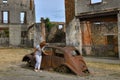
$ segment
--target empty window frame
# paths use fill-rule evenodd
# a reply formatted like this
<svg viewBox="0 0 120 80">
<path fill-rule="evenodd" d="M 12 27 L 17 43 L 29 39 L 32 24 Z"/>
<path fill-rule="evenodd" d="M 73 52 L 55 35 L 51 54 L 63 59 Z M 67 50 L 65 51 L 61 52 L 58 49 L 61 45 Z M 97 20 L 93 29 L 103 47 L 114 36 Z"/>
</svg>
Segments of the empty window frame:
<svg viewBox="0 0 120 80">
<path fill-rule="evenodd" d="M 3 3 L 7 3 L 8 1 L 7 0 L 3 0 Z"/>
<path fill-rule="evenodd" d="M 22 31 L 21 34 L 22 39 L 23 38 L 27 37 L 27 31 Z"/>
<path fill-rule="evenodd" d="M 58 29 L 63 29 L 63 25 L 58 25 Z"/>
<path fill-rule="evenodd" d="M 101 3 L 103 0 L 91 0 L 91 4 Z"/>
<path fill-rule="evenodd" d="M 79 51 L 77 50 L 75 50 L 71 52 L 72 56 L 77 56 L 81 55 Z"/>
<path fill-rule="evenodd" d="M 64 58 L 64 52 L 60 51 L 62 50 L 56 49 L 55 52 L 55 56 L 59 57 Z"/>
<path fill-rule="evenodd" d="M 7 11 L 2 11 L 2 23 L 9 23 L 9 12 Z"/>
<path fill-rule="evenodd" d="M 20 23 L 22 24 L 26 23 L 26 12 L 20 12 Z"/>
</svg>

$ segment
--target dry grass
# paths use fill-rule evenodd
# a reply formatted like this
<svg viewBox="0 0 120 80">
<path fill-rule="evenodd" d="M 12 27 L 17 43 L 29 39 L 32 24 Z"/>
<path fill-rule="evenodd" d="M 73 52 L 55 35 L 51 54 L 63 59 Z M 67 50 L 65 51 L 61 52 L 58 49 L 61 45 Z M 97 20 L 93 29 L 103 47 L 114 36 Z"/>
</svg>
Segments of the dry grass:
<svg viewBox="0 0 120 80">
<path fill-rule="evenodd" d="M 120 65 L 110 64 L 103 63 L 87 62 L 86 60 L 87 65 L 90 70 L 91 74 L 90 76 L 87 76 L 83 78 L 84 77 L 76 77 L 78 78 L 74 77 L 67 76 L 65 75 L 64 77 L 57 74 L 52 73 L 48 74 L 48 73 L 43 71 L 43 72 L 39 74 L 40 73 L 35 73 L 35 72 L 28 69 L 21 68 L 20 66 L 16 66 L 16 65 L 20 65 L 23 64 L 22 61 L 21 61 L 24 55 L 29 53 L 32 52 L 32 49 L 27 49 L 17 48 L 15 49 L 0 49 L 0 73 L 1 73 L 0 75 L 0 80 L 20 80 L 20 77 L 23 80 L 34 80 L 32 79 L 38 80 L 38 78 L 41 79 L 41 78 L 45 80 L 54 80 L 52 79 L 57 80 L 69 80 L 67 79 L 72 80 L 79 80 L 77 79 L 81 80 L 85 79 L 86 80 L 119 80 L 120 78 Z M 41 76 L 48 75 L 45 77 L 39 77 Z M 18 77 L 19 77 L 19 79 L 15 78 Z M 2 74 L 3 77 L 1 77 Z M 8 67 L 10 68 L 7 68 Z M 6 77 L 8 78 L 5 78 Z M 57 78 L 58 77 L 60 78 Z"/>
<path fill-rule="evenodd" d="M 16 49 L 0 49 L 0 65 L 1 65 L 0 69 L 2 69 L 9 66 L 13 64 L 17 64 L 21 62 L 22 61 L 22 57 L 26 54 L 30 53 L 32 50 L 30 49 L 24 49 L 18 48 Z"/>
<path fill-rule="evenodd" d="M 10 67 L 8 66 L 15 64 L 19 64 L 21 62 L 24 55 L 29 53 L 32 52 L 32 49 L 17 48 L 15 49 L 0 49 L 0 65 L 1 65 L 0 69 L 2 69 L 6 67 Z M 90 62 L 86 62 L 88 66 L 88 67 L 92 67 L 97 68 L 108 70 L 120 71 L 120 65 L 111 64 L 101 63 Z"/>
<path fill-rule="evenodd" d="M 103 63 L 91 62 L 87 62 L 87 65 L 91 67 L 103 69 L 108 70 L 116 71 L 120 71 L 120 64 L 109 64 Z"/>
</svg>

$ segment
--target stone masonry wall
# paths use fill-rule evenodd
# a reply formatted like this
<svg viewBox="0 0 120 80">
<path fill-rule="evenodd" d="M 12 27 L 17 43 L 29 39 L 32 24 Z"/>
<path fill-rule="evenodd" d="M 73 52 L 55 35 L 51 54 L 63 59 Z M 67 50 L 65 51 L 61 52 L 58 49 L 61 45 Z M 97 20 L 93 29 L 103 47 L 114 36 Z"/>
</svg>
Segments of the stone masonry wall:
<svg viewBox="0 0 120 80">
<path fill-rule="evenodd" d="M 119 48 L 120 44 L 120 13 L 118 13 L 118 45 L 119 49 L 118 47 L 119 55 L 119 60 L 120 58 L 120 46 Z"/>
<path fill-rule="evenodd" d="M 119 9 L 120 7 L 120 0 L 101 0 L 104 2 L 97 4 L 90 4 L 90 0 L 76 0 L 76 4 L 77 6 L 76 7 L 77 11 L 76 16 L 80 14 L 79 13 L 91 12 L 95 11 L 99 12 L 98 11 L 104 10 L 115 9 Z"/>
<path fill-rule="evenodd" d="M 20 45 L 21 41 L 21 32 L 23 31 L 27 31 L 27 29 L 31 24 L 35 23 L 35 12 L 34 8 L 35 10 L 34 0 L 7 0 L 7 3 L 3 3 L 3 0 L 0 0 L 0 28 L 4 28 L 5 27 L 9 29 L 9 44 L 12 45 L 16 46 Z M 9 23 L 2 23 L 2 12 L 4 11 L 8 11 L 9 18 L 7 19 L 9 19 Z M 20 14 L 21 12 L 25 12 L 26 14 L 26 23 L 22 24 L 21 25 L 20 18 Z"/>
<path fill-rule="evenodd" d="M 66 45 L 69 46 L 74 46 L 79 49 L 79 50 L 82 54 L 82 39 L 81 36 L 82 38 L 81 33 L 80 24 L 79 19 L 77 19 L 75 18 L 76 8 L 76 0 L 65 0 L 65 7 L 66 21 Z"/>
<path fill-rule="evenodd" d="M 34 10 L 30 10 L 30 0 L 7 0 L 9 1 L 5 4 L 4 5 L 2 1 L 4 0 L 0 0 L 0 11 L 9 11 L 10 24 L 11 23 L 20 23 L 20 12 L 26 12 L 27 16 L 27 22 L 29 23 L 30 22 L 34 22 L 34 16 L 33 18 L 34 14 L 34 12 L 32 15 L 32 11 Z M 1 16 L 3 15 L 0 15 L 1 19 L 2 17 Z"/>
<path fill-rule="evenodd" d="M 69 46 L 75 46 L 77 49 L 78 47 L 78 49 L 81 53 L 82 55 L 82 41 L 81 30 L 80 26 L 79 19 L 74 18 L 69 24 L 66 28 L 66 45 Z"/>
<path fill-rule="evenodd" d="M 95 14 L 101 12 L 99 13 L 104 13 L 106 10 L 108 12 L 112 10 L 117 11 L 119 11 L 120 7 L 120 0 L 102 0 L 102 2 L 101 3 L 93 4 L 90 3 L 90 0 L 75 0 L 75 6 L 76 4 L 75 8 L 76 12 L 75 10 L 75 16 L 79 16 L 80 14 L 84 14 L 84 15 L 89 13 L 90 14 Z M 118 21 L 118 27 L 117 25 L 118 29 L 118 30 L 115 31 L 118 31 L 118 35 L 117 33 L 118 39 L 118 44 L 119 44 L 119 25 L 120 27 L 119 19 L 120 15 L 119 17 L 119 12 L 117 17 L 116 17 Z M 119 53 L 118 52 L 119 55 L 119 59 L 120 57 L 120 46 L 118 45 Z M 100 18 L 102 18 L 101 16 Z M 117 13 L 116 14 L 117 16 Z"/>
<path fill-rule="evenodd" d="M 21 25 L 10 25 L 9 31 L 10 35 L 10 39 L 9 37 L 10 42 L 9 42 L 11 46 L 15 46 L 20 45 L 21 39 Z"/>
</svg>

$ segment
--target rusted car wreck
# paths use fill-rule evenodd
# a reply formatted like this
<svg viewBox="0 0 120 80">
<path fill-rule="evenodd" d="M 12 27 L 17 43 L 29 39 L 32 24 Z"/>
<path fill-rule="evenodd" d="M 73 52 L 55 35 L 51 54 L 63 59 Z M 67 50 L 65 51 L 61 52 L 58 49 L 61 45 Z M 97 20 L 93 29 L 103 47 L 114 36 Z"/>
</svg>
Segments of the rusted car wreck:
<svg viewBox="0 0 120 80">
<path fill-rule="evenodd" d="M 42 65 L 41 63 L 41 68 L 47 70 L 45 69 L 49 69 L 51 68 L 58 72 L 66 73 L 71 72 L 75 73 L 77 75 L 81 75 L 79 76 L 84 75 L 85 75 L 89 73 L 89 71 L 84 60 L 83 59 L 83 58 L 79 52 L 75 47 L 58 47 L 48 46 L 44 48 L 46 54 L 47 54 L 49 55 L 45 55 L 43 52 Z M 23 61 L 27 62 L 30 66 L 34 66 L 35 64 L 35 58 L 33 57 L 33 53 L 29 54 L 28 54 L 24 56 L 22 61 Z"/>
</svg>

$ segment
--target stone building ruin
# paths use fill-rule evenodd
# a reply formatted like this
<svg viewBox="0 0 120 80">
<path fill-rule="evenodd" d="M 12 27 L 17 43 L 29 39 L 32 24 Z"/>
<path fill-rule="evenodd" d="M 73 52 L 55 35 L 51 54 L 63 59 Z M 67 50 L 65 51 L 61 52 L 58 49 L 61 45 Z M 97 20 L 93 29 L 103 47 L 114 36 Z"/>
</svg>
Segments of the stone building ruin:
<svg viewBox="0 0 120 80">
<path fill-rule="evenodd" d="M 27 31 L 30 25 L 33 25 L 31 24 L 35 23 L 35 9 L 34 0 L 0 0 L 0 46 L 18 46 L 25 45 L 27 41 L 25 40 L 29 40 L 29 33 L 27 33 Z"/>
<path fill-rule="evenodd" d="M 65 24 L 64 22 L 50 22 L 50 23 L 55 25 L 51 27 L 48 33 L 47 29 L 48 29 L 45 24 L 45 19 L 43 18 L 41 18 L 41 23 L 36 23 L 32 26 L 34 29 L 34 34 L 33 32 L 34 36 L 33 34 L 34 38 L 34 46 L 35 46 L 41 42 L 41 41 L 45 41 L 50 44 L 55 45 L 64 45 L 65 47 L 65 31 L 66 33 Z"/>
<path fill-rule="evenodd" d="M 65 0 L 66 18 L 66 25 L 67 45 L 71 45 L 71 40 L 73 45 L 80 49 L 81 53 L 84 55 L 90 56 L 105 57 L 110 57 L 119 58 L 120 60 L 120 33 L 120 1 L 118 0 L 96 0 L 98 1 L 92 0 Z M 77 47 L 76 45 L 77 43 Z"/>
</svg>

